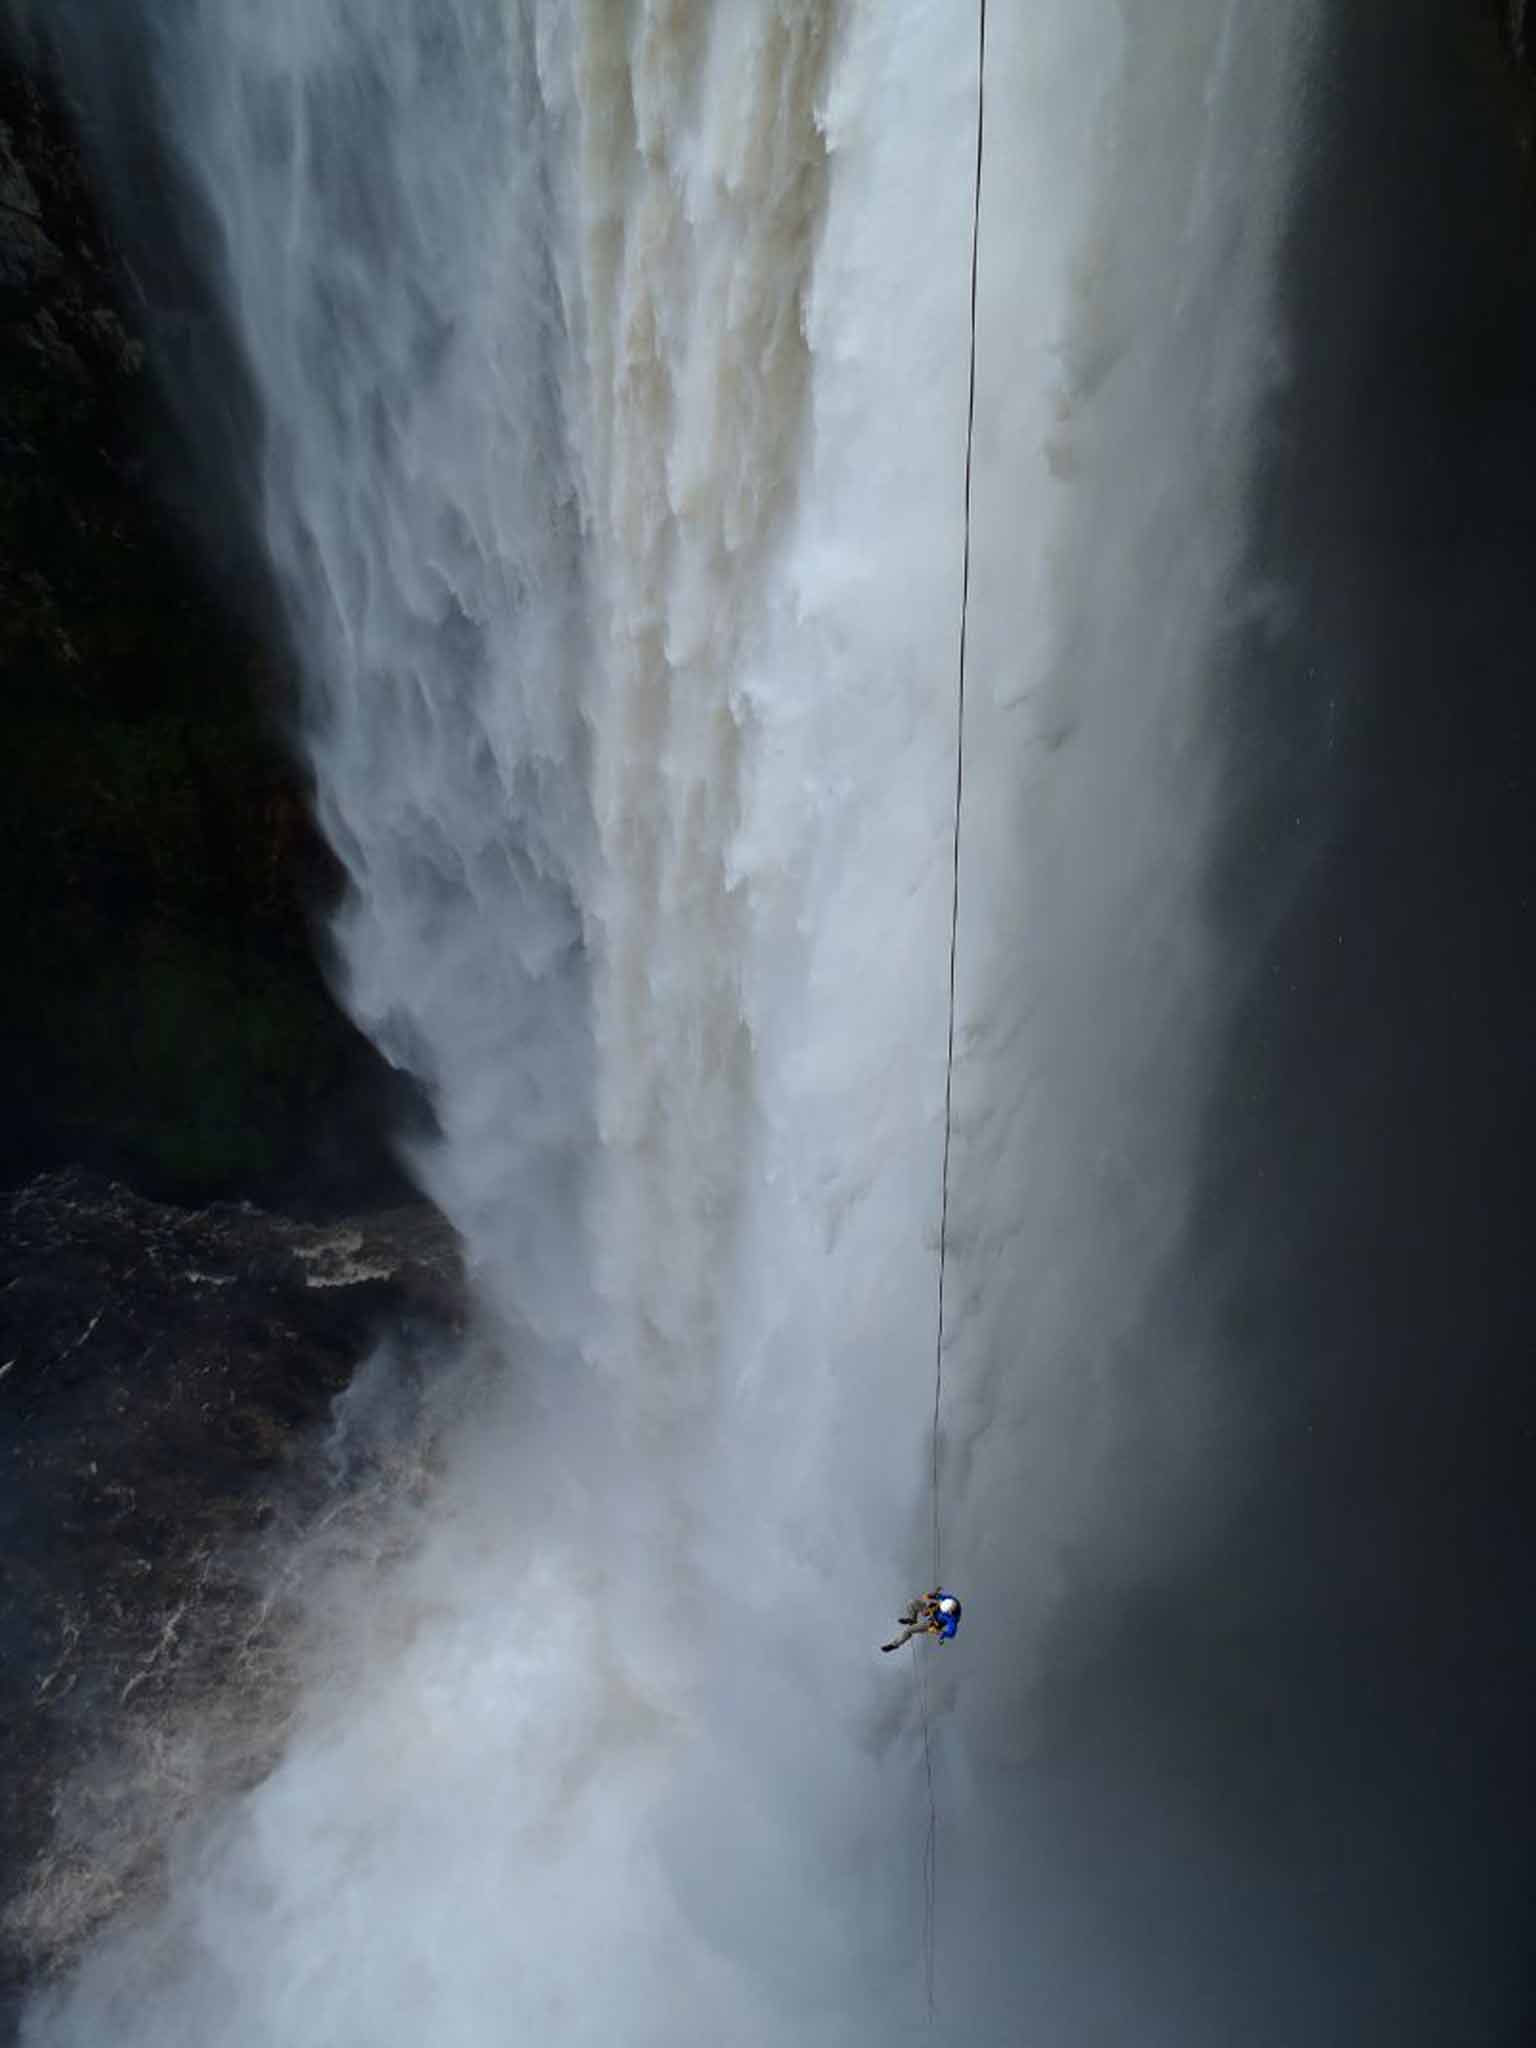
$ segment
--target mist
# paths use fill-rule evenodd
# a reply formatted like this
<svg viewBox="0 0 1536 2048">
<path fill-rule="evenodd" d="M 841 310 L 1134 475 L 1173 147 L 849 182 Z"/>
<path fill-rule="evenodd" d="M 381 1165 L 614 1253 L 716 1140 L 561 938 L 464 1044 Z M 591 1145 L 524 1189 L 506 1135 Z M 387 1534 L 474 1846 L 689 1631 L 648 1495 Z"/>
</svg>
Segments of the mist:
<svg viewBox="0 0 1536 2048">
<path fill-rule="evenodd" d="M 1377 754 L 1380 674 L 1412 669 L 1389 424 L 1361 424 L 1374 351 L 1413 288 L 1360 221 L 1397 186 L 1351 125 L 1382 48 L 1324 6 L 1059 0 L 988 21 L 947 1325 L 934 1558 L 928 1489 L 946 1024 L 977 60 L 969 16 L 934 8 L 195 0 L 118 22 L 183 191 L 178 219 L 252 394 L 229 494 L 271 571 L 322 826 L 348 875 L 336 967 L 347 1007 L 432 1103 L 411 1166 L 465 1240 L 476 1327 L 416 1415 L 376 1360 L 338 1431 L 411 1431 L 432 1478 L 373 1508 L 368 1542 L 298 1556 L 300 1701 L 271 1774 L 175 1834 L 163 1898 L 125 1913 L 26 2018 L 28 2048 L 728 2041 L 854 2047 L 923 2033 L 924 1714 L 937 1794 L 937 2040 L 1088 2043 L 1493 2041 L 1514 1995 L 1490 1977 L 1471 2032 L 1456 1994 L 1477 1945 L 1435 1866 L 1487 1812 L 1480 1784 L 1411 1835 L 1422 1884 L 1400 1878 L 1398 1813 L 1435 1751 L 1431 1711 L 1366 1717 L 1366 1697 L 1412 1691 L 1403 1474 L 1372 1418 L 1403 1389 L 1380 1360 L 1417 1327 L 1423 1428 L 1474 1253 L 1449 1251 L 1438 1319 L 1403 1281 L 1419 1220 L 1382 1191 L 1411 1074 L 1376 1098 L 1381 1047 L 1439 969 L 1402 937 L 1368 991 L 1350 976 L 1392 893 L 1438 872 L 1433 826 L 1407 850 L 1381 822 L 1424 758 Z M 941 1574 L 966 1600 L 962 1635 L 916 1668 L 876 1653 L 900 1601 Z M 51 26 L 88 108 L 102 44 L 85 5 Z M 111 120 L 97 104 L 101 160 L 138 235 Z M 1396 391 L 1404 446 L 1434 401 L 1421 380 Z M 1441 56 L 1427 7 L 1408 38 L 1428 78 Z M 1446 571 L 1421 600 L 1464 606 L 1472 583 Z"/>
</svg>

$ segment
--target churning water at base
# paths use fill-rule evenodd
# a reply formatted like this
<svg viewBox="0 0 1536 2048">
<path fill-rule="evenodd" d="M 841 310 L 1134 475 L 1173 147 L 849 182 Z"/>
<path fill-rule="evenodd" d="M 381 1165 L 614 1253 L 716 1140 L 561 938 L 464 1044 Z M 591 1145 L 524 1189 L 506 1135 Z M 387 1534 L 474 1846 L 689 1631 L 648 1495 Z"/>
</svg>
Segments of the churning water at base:
<svg viewBox="0 0 1536 2048">
<path fill-rule="evenodd" d="M 320 815 L 353 883 L 341 926 L 347 1001 L 388 1052 L 428 1084 L 442 1130 L 420 1171 L 467 1241 L 484 1326 L 443 1393 L 439 1476 L 425 1508 L 401 1509 L 391 1564 L 313 1575 L 302 1707 L 267 1781 L 175 1844 L 164 1904 L 98 1943 L 73 1984 L 34 2007 L 29 2043 L 252 2048 L 887 2041 L 920 2019 L 922 1795 L 910 1673 L 873 1654 L 899 1601 L 926 1578 L 926 1478 L 942 1108 L 976 71 L 968 7 L 697 0 L 190 0 L 153 21 L 170 134 L 218 229 L 210 255 L 263 404 L 259 503 L 305 676 Z M 943 2022 L 958 2040 L 1083 2038 L 1030 2003 L 1057 1902 L 1020 1819 L 1034 1649 L 1057 1600 L 1060 1557 L 1172 1550 L 1193 1522 L 1209 1366 L 1197 1317 L 1154 1313 L 1179 1252 L 1186 1165 L 1213 992 L 1198 906 L 1202 848 L 1220 802 L 1206 732 L 1236 590 L 1256 410 L 1281 364 L 1271 302 L 1304 10 L 1242 0 L 996 7 L 989 40 L 944 1496 L 945 1568 L 968 1595 L 967 1633 L 933 1670 Z"/>
</svg>

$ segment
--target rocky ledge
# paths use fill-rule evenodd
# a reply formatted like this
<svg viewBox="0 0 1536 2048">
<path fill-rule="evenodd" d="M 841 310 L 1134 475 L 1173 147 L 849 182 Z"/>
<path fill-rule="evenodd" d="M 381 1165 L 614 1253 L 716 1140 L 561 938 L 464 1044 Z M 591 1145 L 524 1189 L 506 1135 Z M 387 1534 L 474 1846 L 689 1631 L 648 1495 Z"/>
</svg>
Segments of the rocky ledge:
<svg viewBox="0 0 1536 2048">
<path fill-rule="evenodd" d="M 383 1331 L 424 1339 L 459 1328 L 462 1285 L 454 1236 L 425 1204 L 315 1226 L 226 1203 L 191 1212 L 143 1200 L 121 1185 L 69 1170 L 41 1177 L 9 1198 L 0 1212 L 0 1726 L 0 1834 L 15 1887 L 0 1940 L 0 2040 L 22 1980 L 60 1960 L 142 1875 L 144 1832 L 110 1809 L 130 1793 L 122 1759 L 155 1744 L 158 1773 L 187 1770 L 189 1798 L 208 1777 L 208 1760 L 177 1766 L 166 1757 L 167 1731 L 196 1720 L 203 1744 L 218 1737 L 217 1700 L 238 1658 L 247 1770 L 259 1761 L 248 1740 L 252 1693 L 281 1691 L 281 1671 L 261 1665 L 270 1596 L 251 1560 L 265 1544 L 299 1531 L 336 1490 L 320 1448 L 333 1405 Z"/>
</svg>

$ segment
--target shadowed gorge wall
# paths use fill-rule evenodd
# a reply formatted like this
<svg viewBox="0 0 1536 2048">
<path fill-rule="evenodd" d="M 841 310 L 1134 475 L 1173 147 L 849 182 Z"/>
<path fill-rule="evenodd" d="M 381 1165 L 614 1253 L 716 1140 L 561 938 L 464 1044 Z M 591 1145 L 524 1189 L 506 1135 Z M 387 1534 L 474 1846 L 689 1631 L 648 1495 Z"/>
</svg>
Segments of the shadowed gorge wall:
<svg viewBox="0 0 1536 2048">
<path fill-rule="evenodd" d="M 0 67 L 0 894 L 9 948 L 0 1013 L 0 1167 L 11 1183 L 40 1168 L 78 1161 L 174 1199 L 231 1195 L 346 1203 L 400 1191 L 384 1127 L 400 1105 L 382 1063 L 330 1000 L 318 959 L 310 910 L 334 889 L 329 860 L 309 822 L 307 790 L 278 734 L 278 659 L 257 615 L 211 567 L 220 534 L 207 503 L 187 502 L 190 468 L 165 465 L 166 409 L 153 390 L 132 278 L 104 230 L 75 138 L 48 80 L 8 62 Z M 180 513 L 165 495 L 174 482 L 183 490 Z"/>
</svg>

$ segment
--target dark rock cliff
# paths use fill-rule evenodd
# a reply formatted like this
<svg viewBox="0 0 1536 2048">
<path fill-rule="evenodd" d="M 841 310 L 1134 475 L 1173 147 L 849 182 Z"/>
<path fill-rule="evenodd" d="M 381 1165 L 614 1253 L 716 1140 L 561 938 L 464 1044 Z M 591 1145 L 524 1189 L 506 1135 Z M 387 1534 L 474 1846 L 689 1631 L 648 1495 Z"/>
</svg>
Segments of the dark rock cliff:
<svg viewBox="0 0 1536 2048">
<path fill-rule="evenodd" d="M 274 658 L 260 631 L 261 593 L 233 591 L 171 510 L 172 436 L 145 365 L 144 318 L 100 214 L 62 110 L 36 75 L 0 63 L 0 847 L 0 921 L 7 955 L 0 1004 L 0 1186 L 52 1166 L 82 1162 L 173 1200 L 237 1195 L 331 1209 L 404 1196 L 385 1132 L 402 1105 L 391 1074 L 331 1001 L 317 956 L 310 909 L 336 882 L 308 818 L 304 780 L 277 739 Z"/>
<path fill-rule="evenodd" d="M 51 1965 L 141 1884 L 168 1817 L 261 1769 L 280 1719 L 284 1677 L 273 1573 L 318 1516 L 344 1506 L 358 1479 L 321 1455 L 332 1407 L 382 1330 L 407 1362 L 458 1330 L 460 1277 L 453 1235 L 425 1204 L 319 1224 L 297 1223 L 237 1204 L 189 1212 L 149 1202 L 92 1175 L 43 1176 L 0 1208 L 0 1728 L 0 1827 L 9 1897 L 0 1924 L 0 2012 L 28 1974 Z M 192 1722 L 197 1736 L 178 1762 L 171 1732 Z M 161 1807 L 149 1825 L 135 1804 Z"/>
<path fill-rule="evenodd" d="M 305 779 L 281 740 L 282 658 L 258 574 L 197 507 L 150 364 L 159 333 L 105 222 L 65 107 L 44 75 L 0 58 L 0 933 L 0 1333 L 0 2040 L 8 2039 L 22 1983 L 63 1962 L 94 1925 L 152 1880 L 156 1846 L 177 1814 L 261 1771 L 280 1730 L 286 1683 L 277 1582 L 317 1517 L 349 1513 L 358 1480 L 324 1455 L 334 1403 L 384 1336 L 407 1381 L 460 1315 L 452 1234 L 410 1191 L 393 1160 L 389 1131 L 410 1108 L 399 1084 L 330 998 L 311 920 L 337 879 L 309 821 Z"/>
</svg>

